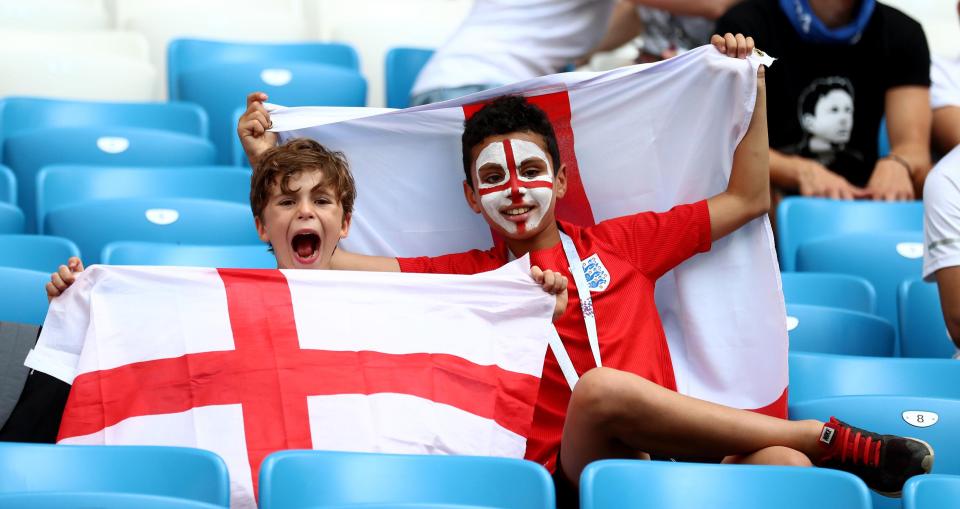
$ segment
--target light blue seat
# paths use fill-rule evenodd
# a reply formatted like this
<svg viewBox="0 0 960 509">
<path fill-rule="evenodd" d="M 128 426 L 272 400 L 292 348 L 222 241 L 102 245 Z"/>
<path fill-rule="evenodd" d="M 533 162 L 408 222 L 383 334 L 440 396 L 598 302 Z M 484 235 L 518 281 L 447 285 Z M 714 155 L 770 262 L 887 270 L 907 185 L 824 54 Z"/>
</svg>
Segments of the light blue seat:
<svg viewBox="0 0 960 509">
<path fill-rule="evenodd" d="M 12 171 L 5 166 L 0 165 L 0 203 L 17 204 L 17 199 L 16 195 L 17 191 L 16 178 Z"/>
<path fill-rule="evenodd" d="M 409 106 L 410 92 L 419 73 L 433 54 L 435 50 L 431 49 L 401 47 L 390 48 L 385 57 L 385 74 L 386 106 L 392 108 L 405 108 Z"/>
<path fill-rule="evenodd" d="M 889 358 L 837 355 L 800 352 L 790 352 L 789 357 L 789 372 L 790 376 L 789 397 L 791 404 L 807 400 L 828 397 L 854 395 L 912 395 L 960 399 L 960 362 L 950 359 Z"/>
<path fill-rule="evenodd" d="M 790 405 L 789 412 L 790 419 L 814 419 L 825 421 L 834 416 L 848 424 L 882 434 L 891 434 L 910 437 L 925 441 L 933 448 L 935 453 L 932 473 L 960 474 L 960 442 L 957 438 L 957 423 L 960 418 L 960 400 L 954 399 L 912 396 L 887 396 L 870 395 L 866 396 L 850 396 L 812 400 Z M 873 493 L 873 507 L 877 509 L 892 509 L 901 507 L 900 500 Z"/>
<path fill-rule="evenodd" d="M 797 304 L 787 304 L 787 310 L 790 351 L 889 357 L 894 353 L 895 333 L 893 326 L 884 319 L 865 313 L 835 308 Z"/>
<path fill-rule="evenodd" d="M 898 307 L 900 331 L 901 355 L 905 357 L 950 358 L 955 352 L 955 346 L 948 333 L 941 308 L 938 290 L 936 283 L 928 283 L 918 279 L 911 279 L 901 283 L 898 294 Z"/>
<path fill-rule="evenodd" d="M 866 313 L 875 313 L 876 307 L 876 293 L 871 283 L 864 278 L 843 274 L 802 272 L 784 272 L 781 276 L 785 300 L 788 305 L 792 304 L 813 305 L 837 308 Z"/>
<path fill-rule="evenodd" d="M 34 492 L 102 492 L 149 495 L 180 498 L 226 507 L 229 503 L 229 480 L 226 465 L 220 457 L 211 452 L 194 448 L 137 446 L 77 446 L 0 442 L 0 493 L 8 494 L 27 491 Z"/>
<path fill-rule="evenodd" d="M 763 509 L 775 507 L 781 509 L 831 508 L 844 509 L 870 509 L 869 491 L 862 481 L 850 474 L 834 470 L 797 467 L 742 465 L 726 465 L 633 460 L 603 460 L 591 463 L 584 469 L 580 479 L 580 509 L 627 509 L 631 508 L 694 509 L 706 508 L 719 509 Z"/>
<path fill-rule="evenodd" d="M 45 318 L 48 305 L 45 287 L 46 283 L 50 281 L 50 273 L 24 269 L 8 267 L 0 267 L 0 281 L 2 281 L 2 291 L 0 291 L 0 321 L 5 321 L 38 325 L 42 324 Z M 0 478 L 0 487 L 3 482 Z"/>
<path fill-rule="evenodd" d="M 922 270 L 923 233 L 919 231 L 897 231 L 891 232 L 856 233 L 808 241 L 800 245 L 797 251 L 797 270 L 803 272 L 825 272 L 849 274 L 865 278 L 874 286 L 877 294 L 877 314 L 898 328 L 897 295 L 900 283 L 904 280 L 920 277 Z"/>
<path fill-rule="evenodd" d="M 135 198 L 85 202 L 59 208 L 46 214 L 44 229 L 48 234 L 67 237 L 74 241 L 86 258 L 85 263 L 89 264 L 97 263 L 104 247 L 111 242 L 126 240 L 168 243 L 205 244 L 251 244 L 262 245 L 255 228 L 249 205 L 222 201 L 188 198 Z"/>
<path fill-rule="evenodd" d="M 937 509 L 955 506 L 960 499 L 960 475 L 931 474 L 923 476 L 917 476 L 909 480 L 904 487 L 903 496 L 903 509 Z"/>
<path fill-rule="evenodd" d="M 67 165 L 53 165 L 42 169 L 37 176 L 36 214 L 39 232 L 43 232 L 43 223 L 48 212 L 66 206 L 89 201 L 128 198 L 197 198 L 227 201 L 248 205 L 251 171 L 231 166 L 133 167 L 115 167 Z"/>
<path fill-rule="evenodd" d="M 777 222 L 776 237 L 781 269 L 785 272 L 796 270 L 796 250 L 802 244 L 811 240 L 849 233 L 900 230 L 922 232 L 923 224 L 922 201 L 903 202 L 847 201 L 819 198 L 790 197 L 781 201 L 777 208 Z"/>
<path fill-rule="evenodd" d="M 247 268 L 270 269 L 277 268 L 276 258 L 268 250 L 267 245 L 233 245 L 225 246 L 165 244 L 142 242 L 114 242 L 105 247 L 101 256 L 101 262 L 110 265 L 141 265 L 188 266 L 226 268 Z"/>
<path fill-rule="evenodd" d="M 261 466 L 259 480 L 259 509 L 289 509 L 323 507 L 412 507 L 457 506 L 528 509 L 555 509 L 555 496 L 551 476 L 541 465 L 524 460 L 489 457 L 405 455 L 293 450 L 274 453 L 265 458 Z"/>
<path fill-rule="evenodd" d="M 221 509 L 223 506 L 180 498 L 121 493 L 100 492 L 27 492 L 21 493 L 0 494 L 0 509 L 28 508 L 35 509 L 92 508 L 101 509 L 126 509 L 130 508 L 145 509 Z"/>
<path fill-rule="evenodd" d="M 5 203 L 0 203 L 0 234 L 13 234 L 22 233 L 25 229 L 25 217 L 22 211 L 16 205 Z"/>
<path fill-rule="evenodd" d="M 80 252 L 75 244 L 66 238 L 36 235 L 0 235 L 0 266 L 26 269 L 50 273 L 55 272 L 60 264 L 66 264 L 68 259 L 72 256 L 80 256 Z"/>
<path fill-rule="evenodd" d="M 213 163 L 215 151 L 209 140 L 195 136 L 152 129 L 101 126 L 91 127 L 38 129 L 14 135 L 6 139 L 4 145 L 4 159 L 17 175 L 19 204 L 27 216 L 27 231 L 34 231 L 36 222 L 34 217 L 37 173 L 45 166 L 56 164 L 72 164 L 118 166 L 167 166 L 208 165 Z"/>
</svg>

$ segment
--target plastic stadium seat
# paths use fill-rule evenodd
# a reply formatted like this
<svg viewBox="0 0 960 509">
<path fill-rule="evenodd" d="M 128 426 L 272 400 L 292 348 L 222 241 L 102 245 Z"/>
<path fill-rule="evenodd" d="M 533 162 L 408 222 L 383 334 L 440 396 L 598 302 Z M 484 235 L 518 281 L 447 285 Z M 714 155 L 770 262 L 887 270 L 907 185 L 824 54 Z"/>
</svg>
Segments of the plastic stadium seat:
<svg viewBox="0 0 960 509">
<path fill-rule="evenodd" d="M 261 465 L 259 481 L 259 509 L 326 507 L 404 507 L 463 506 L 492 508 L 553 509 L 555 505 L 554 489 L 550 475 L 541 465 L 525 460 L 489 457 L 405 455 L 318 451 L 281 451 L 269 455 Z"/>
<path fill-rule="evenodd" d="M 0 279 L 3 283 L 3 289 L 0 293 L 0 322 L 5 321 L 41 325 L 45 318 L 48 305 L 45 288 L 46 283 L 50 281 L 49 273 L 9 267 L 0 267 Z M 0 449 L 0 464 L 5 460 L 3 450 Z M 4 483 L 4 475 L 0 475 L 0 488 Z"/>
<path fill-rule="evenodd" d="M 405 108 L 409 106 L 410 92 L 420 71 L 434 53 L 433 49 L 408 48 L 399 47 L 388 50 L 385 59 L 386 106 L 392 108 Z"/>
<path fill-rule="evenodd" d="M 913 437 L 924 441 L 931 445 L 935 453 L 935 458 L 932 473 L 960 474 L 960 442 L 956 434 L 956 423 L 960 418 L 960 400 L 954 399 L 911 396 L 848 396 L 807 401 L 789 405 L 789 415 L 791 419 L 815 419 L 824 421 L 833 416 L 851 425 L 882 433 Z M 873 493 L 873 507 L 877 509 L 900 508 L 900 500 Z"/>
<path fill-rule="evenodd" d="M 249 205 L 220 201 L 186 198 L 134 198 L 86 202 L 63 207 L 46 214 L 44 230 L 49 234 L 67 237 L 76 242 L 88 265 L 98 262 L 103 249 L 109 243 L 120 240 L 196 244 L 262 244 L 255 229 Z"/>
<path fill-rule="evenodd" d="M 0 74 L 0 96 L 25 95 L 75 99 L 129 101 L 147 101 L 155 99 L 158 87 L 154 65 L 137 59 L 107 55 L 81 54 L 59 50 L 44 50 L 0 49 L 0 67 L 6 71 Z"/>
<path fill-rule="evenodd" d="M 787 317 L 790 345 L 790 351 L 888 357 L 893 355 L 896 335 L 893 326 L 882 318 L 870 314 L 841 309 L 818 306 L 795 304 L 787 304 Z"/>
<path fill-rule="evenodd" d="M 0 203 L 15 204 L 16 200 L 17 189 L 16 178 L 11 170 L 4 166 L 0 165 Z"/>
<path fill-rule="evenodd" d="M 37 194 L 36 211 L 37 223 L 41 230 L 46 214 L 59 208 L 89 201 L 128 198 L 199 198 L 226 201 L 249 205 L 250 181 L 251 171 L 231 166 L 195 166 L 150 168 L 106 167 L 58 165 L 43 168 L 37 176 Z"/>
<path fill-rule="evenodd" d="M 22 2 L 14 0 L 0 1 L 0 28 L 28 29 L 37 30 L 69 30 L 73 31 L 90 30 L 101 30 L 110 28 L 110 18 L 105 8 L 103 0 L 32 0 L 28 2 Z"/>
<path fill-rule="evenodd" d="M 224 506 L 211 504 L 179 498 L 120 493 L 50 492 L 22 493 L 0 494 L 0 508 L 28 507 L 32 509 L 60 509 L 68 507 L 77 507 L 103 509 L 125 509 L 129 508 L 146 509 L 219 509 Z"/>
<path fill-rule="evenodd" d="M 688 509 L 710 508 L 719 509 L 755 509 L 776 507 L 780 509 L 824 508 L 867 509 L 871 508 L 869 490 L 861 480 L 850 474 L 834 470 L 797 467 L 742 465 L 725 465 L 633 460 L 604 460 L 591 463 L 582 472 L 580 480 L 580 508 L 585 509 L 618 509 L 639 508 Z"/>
<path fill-rule="evenodd" d="M 13 170 L 17 176 L 19 202 L 27 217 L 27 229 L 32 232 L 36 226 L 34 215 L 36 194 L 36 177 L 41 168 L 54 164 L 104 165 L 109 166 L 184 166 L 213 164 L 215 153 L 213 145 L 207 140 L 199 137 L 152 129 L 103 127 L 99 128 L 74 127 L 43 129 L 26 131 L 7 138 L 4 144 L 4 160 Z"/>
<path fill-rule="evenodd" d="M 266 245 L 211 246 L 205 245 L 180 245 L 138 242 L 114 242 L 105 247 L 101 256 L 101 262 L 110 265 L 142 265 L 189 266 L 227 268 L 249 268 L 272 269 L 277 268 L 276 258 L 269 251 Z"/>
<path fill-rule="evenodd" d="M 842 274 L 802 272 L 786 272 L 781 274 L 784 297 L 787 304 L 794 304 L 813 305 L 838 308 L 866 313 L 874 313 L 876 309 L 876 293 L 871 283 L 865 279 L 860 277 Z"/>
<path fill-rule="evenodd" d="M 845 201 L 819 198 L 789 197 L 780 202 L 777 208 L 776 243 L 780 258 L 781 270 L 786 272 L 796 270 L 796 250 L 803 243 L 811 240 L 849 233 L 900 230 L 922 232 L 923 226 L 923 210 L 921 201 L 905 202 Z"/>
<path fill-rule="evenodd" d="M 929 474 L 931 475 L 917 476 L 909 480 L 906 484 L 903 491 L 903 509 L 938 509 L 955 505 L 960 498 L 960 475 Z"/>
<path fill-rule="evenodd" d="M 797 270 L 802 271 L 841 273 L 859 276 L 871 282 L 877 293 L 877 314 L 898 327 L 897 305 L 897 294 L 901 281 L 920 277 L 922 270 L 923 232 L 891 232 L 855 233 L 805 242 L 799 246 L 797 253 Z"/>
<path fill-rule="evenodd" d="M 859 395 L 911 395 L 960 399 L 960 362 L 950 359 L 919 359 L 870 357 L 794 352 L 789 353 L 789 400 L 791 404 L 813 399 L 838 396 Z"/>
<path fill-rule="evenodd" d="M 62 264 L 66 264 L 68 259 L 72 256 L 80 256 L 79 248 L 72 242 L 66 238 L 34 235 L 0 235 L 0 266 L 18 268 L 50 273 L 54 272 Z"/>
<path fill-rule="evenodd" d="M 25 217 L 22 211 L 15 205 L 4 203 L 0 203 L 0 234 L 12 234 L 23 233 L 25 226 Z"/>
<path fill-rule="evenodd" d="M 220 457 L 209 451 L 181 447 L 61 445 L 35 444 L 0 442 L 0 493 L 33 492 L 104 492 L 149 495 L 187 499 L 224 507 L 229 504 L 229 483 L 226 465 Z"/>
<path fill-rule="evenodd" d="M 898 305 L 900 332 L 901 356 L 906 357 L 949 358 L 957 351 L 947 331 L 941 308 L 937 284 L 927 283 L 919 279 L 901 282 L 898 294 Z"/>
</svg>

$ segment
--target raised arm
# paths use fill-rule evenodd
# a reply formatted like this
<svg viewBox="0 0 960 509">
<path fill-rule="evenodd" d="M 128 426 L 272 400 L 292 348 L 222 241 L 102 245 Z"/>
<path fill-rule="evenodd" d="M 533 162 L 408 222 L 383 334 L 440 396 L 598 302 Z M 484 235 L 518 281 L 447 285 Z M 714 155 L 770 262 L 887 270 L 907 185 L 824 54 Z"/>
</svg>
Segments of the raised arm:
<svg viewBox="0 0 960 509">
<path fill-rule="evenodd" d="M 349 252 L 339 247 L 334 252 L 331 262 L 331 269 L 338 270 L 369 271 L 378 272 L 400 272 L 400 268 L 399 263 L 396 258 L 364 255 Z"/>
<path fill-rule="evenodd" d="M 267 93 L 255 92 L 248 95 L 247 100 L 247 109 L 238 121 L 237 133 L 250 163 L 251 167 L 255 166 L 257 160 L 262 153 L 276 145 L 278 141 L 278 135 L 267 130 L 272 126 L 269 113 L 262 103 L 268 99 Z"/>
<path fill-rule="evenodd" d="M 725 191 L 709 199 L 708 204 L 711 223 L 711 239 L 716 240 L 730 233 L 755 218 L 767 213 L 770 207 L 768 136 L 766 118 L 765 75 L 764 67 L 758 69 L 757 91 L 755 107 L 748 130 L 734 153 L 733 164 L 727 188 Z M 715 34 L 710 42 L 728 56 L 744 58 L 753 50 L 753 38 L 727 34 L 723 37 Z"/>
</svg>

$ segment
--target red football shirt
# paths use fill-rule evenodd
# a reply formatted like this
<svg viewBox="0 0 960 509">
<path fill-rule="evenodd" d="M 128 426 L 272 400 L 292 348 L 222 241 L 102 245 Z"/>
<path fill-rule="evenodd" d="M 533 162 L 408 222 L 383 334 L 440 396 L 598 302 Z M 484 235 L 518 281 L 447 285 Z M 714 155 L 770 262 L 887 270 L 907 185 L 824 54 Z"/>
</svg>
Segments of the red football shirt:
<svg viewBox="0 0 960 509">
<path fill-rule="evenodd" d="M 676 383 L 666 338 L 654 301 L 655 283 L 659 277 L 693 255 L 710 249 L 711 241 L 709 211 L 705 200 L 693 204 L 677 206 L 664 213 L 648 212 L 607 220 L 586 229 L 558 220 L 559 227 L 572 238 L 580 258 L 590 267 L 591 292 L 596 318 L 602 362 L 604 366 L 632 372 L 665 387 L 676 390 Z M 527 446 L 526 457 L 554 471 L 566 412 L 571 393 L 554 355 L 547 353 L 532 426 Z M 576 289 L 561 244 L 530 253 L 532 265 L 563 273 L 568 279 L 569 303 L 563 316 L 554 324 L 577 371 L 581 375 L 595 366 Z M 506 248 L 483 251 L 478 250 L 436 257 L 398 258 L 403 272 L 473 274 L 498 268 L 507 262 Z"/>
</svg>

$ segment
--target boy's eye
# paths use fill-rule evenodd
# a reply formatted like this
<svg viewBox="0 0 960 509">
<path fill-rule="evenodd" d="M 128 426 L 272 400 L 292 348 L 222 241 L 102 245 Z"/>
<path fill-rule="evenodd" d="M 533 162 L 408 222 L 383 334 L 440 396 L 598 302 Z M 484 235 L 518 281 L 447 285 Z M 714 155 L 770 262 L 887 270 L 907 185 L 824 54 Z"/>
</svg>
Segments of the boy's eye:
<svg viewBox="0 0 960 509">
<path fill-rule="evenodd" d="M 283 199 L 278 202 L 278 205 L 283 206 L 288 206 L 293 204 L 294 203 L 293 200 L 289 199 Z"/>
<path fill-rule="evenodd" d="M 540 175 L 540 170 L 536 168 L 529 168 L 522 171 L 522 176 L 526 178 L 534 178 Z"/>
<path fill-rule="evenodd" d="M 323 205 L 330 204 L 331 202 L 330 198 L 323 197 L 322 198 L 318 198 L 314 200 L 314 204 L 315 203 L 319 205 Z"/>
<path fill-rule="evenodd" d="M 503 180 L 503 174 L 493 173 L 487 175 L 483 178 L 483 182 L 487 184 L 492 184 L 497 183 Z"/>
</svg>

